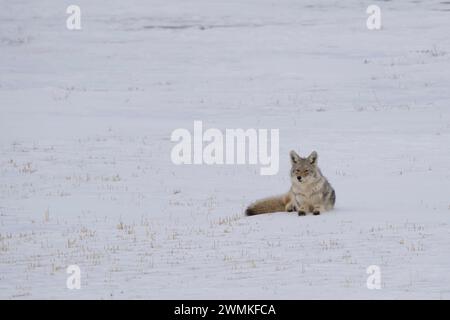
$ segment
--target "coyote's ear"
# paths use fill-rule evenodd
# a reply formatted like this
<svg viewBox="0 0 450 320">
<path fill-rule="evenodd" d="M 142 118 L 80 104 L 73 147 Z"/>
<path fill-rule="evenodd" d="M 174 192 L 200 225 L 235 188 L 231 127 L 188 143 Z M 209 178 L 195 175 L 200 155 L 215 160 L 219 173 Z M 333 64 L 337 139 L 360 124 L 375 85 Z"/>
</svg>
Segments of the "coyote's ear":
<svg viewBox="0 0 450 320">
<path fill-rule="evenodd" d="M 291 164 L 298 163 L 299 163 L 300 159 L 300 156 L 293 150 L 289 152 L 291 153 L 290 154 Z"/>
<path fill-rule="evenodd" d="M 316 151 L 314 151 L 307 157 L 309 158 L 307 158 L 310 163 L 314 165 L 318 164 L 317 163 L 318 157 L 318 155 Z"/>
</svg>

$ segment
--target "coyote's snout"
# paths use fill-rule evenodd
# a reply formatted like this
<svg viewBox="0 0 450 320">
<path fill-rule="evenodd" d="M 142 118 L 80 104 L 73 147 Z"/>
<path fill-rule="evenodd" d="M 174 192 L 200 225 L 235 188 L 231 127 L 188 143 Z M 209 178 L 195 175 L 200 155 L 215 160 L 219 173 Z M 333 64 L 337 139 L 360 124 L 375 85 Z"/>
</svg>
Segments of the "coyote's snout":
<svg viewBox="0 0 450 320">
<path fill-rule="evenodd" d="M 280 196 L 263 199 L 251 204 L 246 210 L 246 215 L 254 215 L 273 212 L 287 211 L 288 212 L 297 211 L 299 215 L 304 215 L 308 212 L 312 212 L 315 215 L 319 215 L 321 212 L 330 210 L 334 208 L 336 197 L 335 192 L 328 180 L 323 176 L 317 165 L 318 157 L 317 152 L 313 151 L 306 159 L 301 157 L 294 151 L 290 151 L 290 157 L 292 166 L 290 173 L 292 186 L 288 193 Z"/>
</svg>

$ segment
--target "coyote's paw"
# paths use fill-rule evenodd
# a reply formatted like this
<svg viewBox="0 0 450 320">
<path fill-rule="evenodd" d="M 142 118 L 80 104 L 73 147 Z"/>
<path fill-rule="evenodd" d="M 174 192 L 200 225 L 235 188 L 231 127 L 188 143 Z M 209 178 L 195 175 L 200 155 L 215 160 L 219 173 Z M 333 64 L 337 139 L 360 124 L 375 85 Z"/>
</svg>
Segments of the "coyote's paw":
<svg viewBox="0 0 450 320">
<path fill-rule="evenodd" d="M 298 216 L 305 216 L 306 214 L 306 212 L 304 211 L 298 211 Z"/>
<path fill-rule="evenodd" d="M 286 212 L 290 212 L 297 211 L 296 206 L 290 203 L 288 204 L 287 204 L 285 208 Z"/>
</svg>

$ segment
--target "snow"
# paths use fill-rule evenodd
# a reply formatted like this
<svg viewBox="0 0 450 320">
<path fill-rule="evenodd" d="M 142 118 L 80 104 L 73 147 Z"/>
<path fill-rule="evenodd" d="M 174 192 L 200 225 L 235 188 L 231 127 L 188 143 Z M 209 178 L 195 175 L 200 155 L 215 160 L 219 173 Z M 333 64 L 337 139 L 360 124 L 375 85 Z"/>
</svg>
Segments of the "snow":
<svg viewBox="0 0 450 320">
<path fill-rule="evenodd" d="M 0 12 L 0 298 L 117 299 L 121 298 L 240 299 L 355 299 L 450 299 L 450 165 L 450 72 L 449 3 L 437 1 L 404 1 L 400 2 L 260 0 L 220 1 L 201 0 L 97 1 L 77 0 L 82 12 L 82 31 L 66 30 L 68 1 L 44 0 L 37 2 L 18 0 L 3 3 Z M 170 159 L 172 131 L 182 127 L 192 131 L 194 120 L 202 120 L 205 128 L 259 128 L 280 130 L 280 172 L 274 176 L 261 176 L 257 165 L 174 165 Z M 289 152 L 292 148 L 304 156 L 316 149 L 321 170 L 337 191 L 337 209 L 319 216 L 298 217 L 295 213 L 279 213 L 250 217 L 242 215 L 246 206 L 254 200 L 289 190 Z M 366 8 L 373 3 L 381 6 L 382 30 L 372 32 L 366 28 Z M 381 269 L 382 289 L 368 290 L 366 268 L 377 264 Z M 81 268 L 81 290 L 68 290 L 66 268 L 75 264 Z"/>
</svg>

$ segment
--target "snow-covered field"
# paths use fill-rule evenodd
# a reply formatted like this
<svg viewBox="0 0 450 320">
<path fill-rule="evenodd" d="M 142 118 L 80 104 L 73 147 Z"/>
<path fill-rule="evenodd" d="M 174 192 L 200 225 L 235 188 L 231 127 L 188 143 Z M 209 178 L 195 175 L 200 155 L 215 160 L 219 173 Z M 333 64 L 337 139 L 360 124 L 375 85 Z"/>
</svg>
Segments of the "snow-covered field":
<svg viewBox="0 0 450 320">
<path fill-rule="evenodd" d="M 14 0 L 0 3 L 0 298 L 13 299 L 59 298 L 63 299 L 176 298 L 333 299 L 450 298 L 450 1 L 390 1 L 202 0 L 100 1 Z M 174 165 L 170 159 L 172 131 L 178 128 L 192 129 L 194 120 L 202 120 L 205 127 L 280 129 L 280 172 L 275 176 L 261 176 L 255 165 Z M 279 213 L 250 217 L 242 215 L 246 205 L 259 198 L 285 192 L 289 187 L 289 152 L 292 148 L 305 155 L 317 149 L 320 167 L 337 191 L 337 209 L 319 216 L 298 217 L 295 213 Z M 72 3 L 82 7 L 82 31 L 66 30 L 66 7 Z M 366 8 L 373 3 L 381 6 L 382 30 L 372 32 L 366 28 Z M 368 290 L 366 268 L 374 264 L 381 268 L 382 289 Z M 75 264 L 81 268 L 81 290 L 68 290 L 66 267 Z"/>
</svg>

